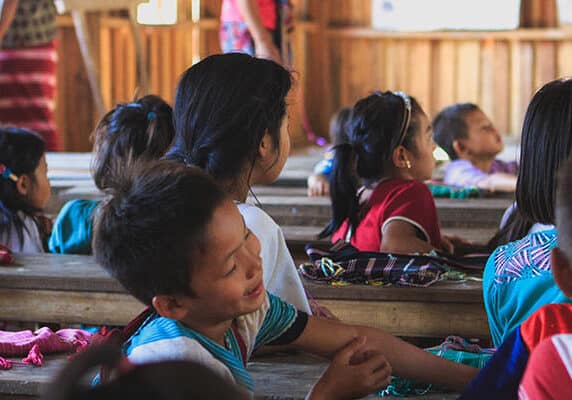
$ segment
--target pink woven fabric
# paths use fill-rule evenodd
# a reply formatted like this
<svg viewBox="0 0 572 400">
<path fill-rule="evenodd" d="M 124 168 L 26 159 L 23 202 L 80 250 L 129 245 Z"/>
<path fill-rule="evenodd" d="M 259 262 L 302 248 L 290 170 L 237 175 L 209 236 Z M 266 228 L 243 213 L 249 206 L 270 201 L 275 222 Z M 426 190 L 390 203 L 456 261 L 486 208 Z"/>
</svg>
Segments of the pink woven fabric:
<svg viewBox="0 0 572 400">
<path fill-rule="evenodd" d="M 17 356 L 28 356 L 34 345 L 38 346 L 38 351 L 45 354 L 67 352 L 75 351 L 79 347 L 83 347 L 88 344 L 91 335 L 89 332 L 77 329 L 62 329 L 54 333 L 51 329 L 44 327 L 34 332 L 30 330 L 14 332 L 0 331 L 0 356 L 4 357 Z"/>
</svg>

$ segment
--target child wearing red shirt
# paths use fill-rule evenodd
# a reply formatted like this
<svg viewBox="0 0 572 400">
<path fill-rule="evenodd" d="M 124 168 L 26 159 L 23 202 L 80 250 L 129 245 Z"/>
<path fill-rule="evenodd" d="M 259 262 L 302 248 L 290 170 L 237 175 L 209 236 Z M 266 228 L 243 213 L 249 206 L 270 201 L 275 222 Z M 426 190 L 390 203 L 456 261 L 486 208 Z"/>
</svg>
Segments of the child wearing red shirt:
<svg viewBox="0 0 572 400">
<path fill-rule="evenodd" d="M 332 234 L 332 241 L 346 240 L 361 251 L 377 251 L 399 253 L 424 253 L 443 246 L 452 247 L 447 239 L 441 237 L 435 204 L 431 194 L 423 181 L 430 179 L 435 165 L 433 154 L 435 147 L 431 133 L 431 126 L 428 118 L 415 99 L 402 92 L 376 92 L 358 101 L 354 106 L 348 129 L 348 143 L 336 146 L 332 172 L 330 176 L 330 192 L 333 216 L 327 228 L 321 234 L 322 238 Z"/>
</svg>

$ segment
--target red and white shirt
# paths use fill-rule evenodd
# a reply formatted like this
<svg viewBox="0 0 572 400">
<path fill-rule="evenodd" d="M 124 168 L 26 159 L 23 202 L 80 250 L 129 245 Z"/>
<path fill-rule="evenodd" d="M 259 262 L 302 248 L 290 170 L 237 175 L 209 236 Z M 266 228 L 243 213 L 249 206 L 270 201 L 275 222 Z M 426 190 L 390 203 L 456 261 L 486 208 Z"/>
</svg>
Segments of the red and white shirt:
<svg viewBox="0 0 572 400">
<path fill-rule="evenodd" d="M 438 248 L 441 244 L 440 230 L 435 203 L 429 188 L 422 182 L 414 180 L 394 179 L 389 179 L 381 182 L 376 186 L 367 202 L 364 206 L 367 207 L 367 213 L 359 223 L 355 233 L 352 237 L 350 243 L 361 251 L 380 251 L 383 233 L 388 224 L 392 221 L 399 220 L 408 222 L 420 231 L 426 241 Z M 333 244 L 339 240 L 346 240 L 348 233 L 348 221 L 345 221 L 332 237 Z"/>
</svg>

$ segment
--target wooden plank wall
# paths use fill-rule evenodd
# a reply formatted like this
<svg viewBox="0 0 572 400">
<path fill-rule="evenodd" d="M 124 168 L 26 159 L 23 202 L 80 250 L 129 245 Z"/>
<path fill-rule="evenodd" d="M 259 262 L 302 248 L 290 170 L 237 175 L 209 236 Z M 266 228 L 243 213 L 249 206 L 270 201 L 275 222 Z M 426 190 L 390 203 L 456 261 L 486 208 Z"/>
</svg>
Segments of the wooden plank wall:
<svg viewBox="0 0 572 400">
<path fill-rule="evenodd" d="M 349 105 L 373 90 L 404 90 L 417 98 L 431 117 L 446 104 L 462 101 L 477 102 L 490 115 L 502 133 L 519 135 L 523 116 L 530 97 L 539 86 L 552 79 L 572 74 L 572 33 L 563 29 L 525 29 L 495 32 L 383 32 L 370 29 L 371 9 L 369 0 L 296 0 L 297 26 L 293 37 L 294 67 L 298 81 L 296 87 L 304 93 L 294 101 L 291 134 L 295 145 L 306 144 L 300 108 L 305 108 L 310 128 L 326 136 L 329 116 L 341 106 Z M 221 0 L 204 0 L 200 2 L 200 19 L 193 20 L 191 0 L 180 0 L 179 25 L 167 27 L 142 27 L 150 79 L 150 90 L 171 101 L 178 77 L 193 61 L 220 51 L 218 40 L 218 18 Z M 57 113 L 67 150 L 89 150 L 86 133 L 92 129 L 95 120 L 89 98 L 89 89 L 71 26 L 67 20 L 61 20 L 59 45 L 60 59 L 76 61 L 60 63 Z M 100 61 L 105 103 L 109 107 L 120 101 L 128 101 L 134 96 L 136 85 L 134 48 L 129 37 L 127 21 L 117 17 L 104 17 L 100 22 Z M 80 117 L 73 111 L 78 99 L 86 112 Z"/>
</svg>

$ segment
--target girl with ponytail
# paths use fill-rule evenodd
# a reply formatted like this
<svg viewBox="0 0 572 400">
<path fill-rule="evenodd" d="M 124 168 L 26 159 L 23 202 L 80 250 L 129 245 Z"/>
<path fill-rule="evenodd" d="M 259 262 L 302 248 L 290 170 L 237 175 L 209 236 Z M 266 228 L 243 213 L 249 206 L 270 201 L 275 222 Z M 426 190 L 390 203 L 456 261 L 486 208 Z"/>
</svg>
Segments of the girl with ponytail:
<svg viewBox="0 0 572 400">
<path fill-rule="evenodd" d="M 330 194 L 332 202 L 332 220 L 319 236 L 324 237 L 332 235 L 332 242 L 343 240 L 349 242 L 361 251 L 378 251 L 400 253 L 427 252 L 442 246 L 444 241 L 450 246 L 447 240 L 441 237 L 435 204 L 432 195 L 423 181 L 430 179 L 435 165 L 433 154 L 435 147 L 431 134 L 431 126 L 428 118 L 415 99 L 402 92 L 387 92 L 374 93 L 360 100 L 354 105 L 348 127 L 348 142 L 336 146 L 332 172 L 330 176 Z"/>
</svg>

